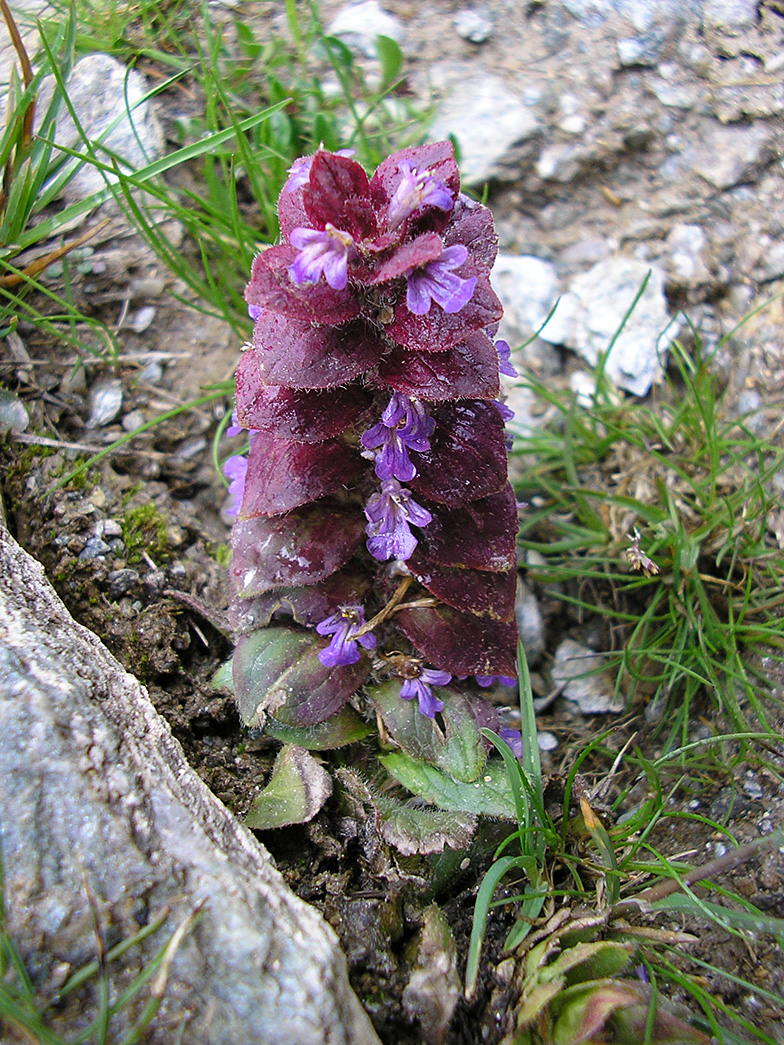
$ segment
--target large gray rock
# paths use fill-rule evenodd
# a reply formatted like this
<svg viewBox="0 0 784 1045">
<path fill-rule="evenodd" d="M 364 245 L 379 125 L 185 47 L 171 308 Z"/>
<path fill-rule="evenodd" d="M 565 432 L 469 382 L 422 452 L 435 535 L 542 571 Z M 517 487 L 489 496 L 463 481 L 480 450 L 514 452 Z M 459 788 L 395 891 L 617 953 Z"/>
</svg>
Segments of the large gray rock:
<svg viewBox="0 0 784 1045">
<path fill-rule="evenodd" d="M 170 965 L 163 1004 L 145 1041 L 154 1045 L 258 1045 L 379 1045 L 375 1033 L 348 984 L 345 963 L 334 934 L 317 912 L 293 896 L 261 846 L 214 797 L 186 763 L 181 749 L 136 679 L 124 671 L 95 636 L 72 620 L 41 570 L 0 525 L 0 821 L 7 925 L 42 996 L 52 997 L 56 981 L 96 956 L 94 915 L 101 924 L 110 947 L 169 909 L 166 925 L 110 966 L 116 991 L 128 985 L 181 923 L 200 908 L 202 916 L 184 933 Z M 96 977 L 79 995 L 79 1004 L 51 1011 L 51 1029 L 70 1039 L 97 1015 Z M 149 999 L 149 987 L 129 1003 L 112 1024 L 112 1041 L 124 1038 Z"/>
</svg>

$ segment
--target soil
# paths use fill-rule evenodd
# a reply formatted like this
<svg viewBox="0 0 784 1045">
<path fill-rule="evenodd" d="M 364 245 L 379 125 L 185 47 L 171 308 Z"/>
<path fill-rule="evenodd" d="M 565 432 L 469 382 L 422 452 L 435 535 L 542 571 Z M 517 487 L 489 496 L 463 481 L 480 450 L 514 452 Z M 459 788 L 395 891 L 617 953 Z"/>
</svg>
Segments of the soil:
<svg viewBox="0 0 784 1045">
<path fill-rule="evenodd" d="M 216 795 L 241 818 L 268 778 L 278 743 L 242 729 L 231 697 L 213 686 L 211 677 L 232 651 L 219 617 L 226 603 L 226 560 L 230 520 L 222 513 L 226 490 L 213 468 L 209 441 L 229 401 L 188 411 L 141 434 L 70 484 L 55 485 L 91 447 L 105 446 L 133 425 L 124 418 L 148 419 L 198 394 L 205 385 L 230 378 L 240 350 L 230 330 L 175 301 L 160 264 L 117 214 L 107 213 L 113 223 L 93 239 L 93 270 L 71 287 L 77 307 L 115 327 L 122 354 L 114 366 L 90 356 L 74 374 L 74 353 L 23 321 L 5 343 L 0 380 L 23 400 L 32 419 L 26 432 L 0 441 L 0 465 L 8 525 L 21 544 L 40 561 L 74 618 L 100 636 L 120 661 L 142 681 L 194 767 Z M 515 999 L 514 979 L 503 964 L 502 943 L 514 917 L 513 905 L 498 910 L 489 924 L 481 982 L 472 1004 L 461 1000 L 444 1038 L 435 1024 L 419 1023 L 403 1004 L 425 908 L 434 898 L 446 914 L 458 947 L 458 969 L 463 970 L 475 895 L 499 829 L 491 824 L 469 852 L 431 862 L 400 857 L 334 799 L 312 823 L 261 835 L 293 890 L 320 909 L 339 934 L 348 958 L 352 982 L 385 1044 L 497 1044 L 508 1030 Z M 740 844 L 784 824 L 781 751 L 766 751 L 764 760 L 727 749 L 724 766 L 669 779 L 668 810 L 694 812 L 695 819 L 664 818 L 651 840 L 662 852 L 702 863 L 722 853 L 725 838 L 697 818 L 701 813 L 723 824 Z M 591 242 L 602 222 L 620 220 L 611 200 L 605 212 L 589 209 L 598 183 L 587 174 L 575 186 L 495 186 L 489 195 L 503 238 L 556 257 L 578 242 Z M 631 783 L 624 767 L 608 775 L 614 757 L 632 736 L 648 758 L 657 755 L 657 739 L 638 708 L 610 719 L 585 717 L 559 699 L 540 718 L 540 727 L 558 737 L 558 749 L 542 756 L 553 791 L 597 732 L 614 730 L 580 768 L 585 786 L 600 811 Z M 434 59 L 471 60 L 478 66 L 523 77 L 530 59 L 497 28 L 484 51 L 441 29 L 458 9 L 456 4 L 412 5 L 400 2 L 387 5 L 408 27 L 414 81 Z M 784 958 L 771 937 L 759 933 L 753 940 L 672 915 L 655 921 L 660 928 L 689 928 L 697 937 L 688 952 L 752 983 L 775 997 L 784 997 Z M 780 917 L 784 908 L 784 858 L 780 847 L 757 854 L 721 880 L 764 912 Z M 780 1043 L 783 1007 L 706 972 L 704 988 Z M 678 301 L 688 298 L 710 321 L 723 322 L 724 297 L 717 305 L 717 282 L 672 290 Z M 115 420 L 88 428 L 96 389 L 119 380 L 123 404 Z M 648 153 L 622 157 L 626 180 L 645 194 L 657 167 Z M 784 732 L 784 718 L 775 701 L 784 695 L 784 675 L 774 658 L 763 666 L 780 686 L 765 696 L 775 728 Z M 562 612 L 548 619 L 548 654 L 575 625 Z M 659 214 L 650 241 L 657 246 L 682 214 Z M 695 717 L 695 731 L 720 728 L 708 699 Z M 176 591 L 193 596 L 217 611 L 210 620 L 176 597 Z M 136 334 L 132 321 L 148 305 L 156 310 L 152 326 Z M 569 211 L 553 240 L 546 215 L 560 205 Z M 536 75 L 554 75 L 569 56 L 554 55 Z M 487 5 L 500 26 L 509 12 L 504 0 Z M 616 816 L 641 798 L 631 789 Z M 529 4 L 531 19 L 551 5 Z M 693 970 L 681 948 L 676 964 Z M 777 381 L 768 379 L 765 391 L 775 398 Z M 674 999 L 695 1008 L 685 994 Z"/>
</svg>

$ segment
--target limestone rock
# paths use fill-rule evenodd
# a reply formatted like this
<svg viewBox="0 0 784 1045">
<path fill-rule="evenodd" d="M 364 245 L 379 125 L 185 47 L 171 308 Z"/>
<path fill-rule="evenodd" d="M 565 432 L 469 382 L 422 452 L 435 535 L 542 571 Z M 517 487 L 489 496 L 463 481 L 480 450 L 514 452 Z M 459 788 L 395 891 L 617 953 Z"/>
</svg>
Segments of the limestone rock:
<svg viewBox="0 0 784 1045">
<path fill-rule="evenodd" d="M 552 318 L 541 333 L 542 339 L 572 348 L 594 366 L 601 354 L 608 349 L 636 295 L 650 272 L 646 288 L 617 338 L 607 359 L 605 373 L 619 386 L 639 396 L 645 395 L 660 374 L 669 344 L 677 335 L 679 323 L 669 317 L 663 288 L 664 280 L 662 271 L 636 259 L 619 257 L 600 262 L 576 278 L 560 301 Z"/>
<path fill-rule="evenodd" d="M 98 160 L 109 163 L 109 153 L 102 150 L 101 146 L 125 160 L 134 171 L 160 158 L 163 150 L 163 131 L 153 107 L 145 97 L 150 87 L 144 77 L 134 69 L 128 69 L 109 54 L 90 54 L 75 64 L 67 86 L 69 98 L 83 130 L 94 145 Z M 101 171 L 85 162 L 63 188 L 63 197 L 70 202 L 84 199 L 103 189 L 106 184 Z M 58 118 L 55 137 L 58 144 L 75 149 L 83 149 L 83 141 L 67 109 L 64 105 Z M 42 85 L 39 112 L 43 112 L 54 88 L 53 78 L 46 78 Z"/>
<path fill-rule="evenodd" d="M 539 121 L 520 96 L 509 88 L 502 78 L 494 75 L 477 75 L 471 65 L 447 70 L 435 70 L 436 79 L 443 74 L 446 78 L 445 97 L 429 133 L 430 140 L 437 141 L 454 135 L 459 143 L 461 154 L 461 178 L 468 185 L 478 185 L 492 179 L 507 180 L 519 177 L 521 161 L 519 147 L 534 136 L 539 128 Z"/>
<path fill-rule="evenodd" d="M 353 4 L 342 9 L 329 26 L 328 34 L 340 37 L 345 44 L 368 58 L 376 57 L 376 37 L 380 35 L 386 36 L 402 44 L 405 38 L 405 31 L 402 25 L 395 17 L 384 10 L 376 0 L 363 0 L 363 2 Z"/>
<path fill-rule="evenodd" d="M 125 672 L 96 637 L 73 621 L 45 578 L 42 568 L 0 527 L 0 815 L 7 926 L 41 995 L 52 997 L 56 971 L 74 970 L 95 957 L 94 912 L 112 946 L 169 909 L 165 927 L 132 948 L 111 968 L 116 990 L 126 987 L 188 916 L 201 909 L 201 917 L 183 936 L 171 962 L 163 1004 L 144 1040 L 152 1045 L 239 1045 L 378 1045 L 378 1039 L 348 984 L 345 963 L 333 932 L 315 911 L 291 894 L 265 851 L 199 780 L 138 681 Z M 51 1030 L 70 1039 L 96 1015 L 97 989 L 93 978 L 79 995 L 79 1004 L 51 1010 Z M 113 1041 L 125 1038 L 150 996 L 144 989 L 112 1021 Z"/>
</svg>

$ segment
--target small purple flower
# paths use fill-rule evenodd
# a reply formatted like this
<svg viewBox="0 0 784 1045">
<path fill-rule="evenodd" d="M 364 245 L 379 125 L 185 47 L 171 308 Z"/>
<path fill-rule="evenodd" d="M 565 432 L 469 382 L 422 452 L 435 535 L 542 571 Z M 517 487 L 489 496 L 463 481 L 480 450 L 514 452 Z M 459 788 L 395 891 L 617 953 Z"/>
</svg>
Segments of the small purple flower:
<svg viewBox="0 0 784 1045">
<path fill-rule="evenodd" d="M 435 421 L 427 415 L 423 404 L 395 391 L 382 415 L 381 421 L 366 431 L 361 438 L 362 445 L 368 450 L 381 449 L 375 456 L 375 469 L 377 476 L 383 480 L 394 478 L 403 481 L 410 481 L 418 472 L 408 455 L 408 450 L 422 452 L 430 449 L 429 437 L 435 428 Z"/>
<path fill-rule="evenodd" d="M 368 537 L 367 546 L 372 556 L 380 561 L 385 561 L 391 558 L 405 560 L 411 556 L 418 542 L 410 530 L 410 525 L 425 526 L 432 521 L 431 513 L 414 501 L 409 491 L 401 486 L 395 478 L 383 481 L 381 491 L 371 495 L 365 508 L 365 514 L 369 521 L 366 530 Z"/>
<path fill-rule="evenodd" d="M 497 682 L 507 686 L 515 686 L 517 683 L 517 679 L 513 677 L 503 676 L 493 676 L 477 675 L 475 678 L 478 685 L 484 688 L 488 688 Z"/>
<path fill-rule="evenodd" d="M 248 463 L 248 458 L 243 455 L 236 455 L 228 458 L 223 465 L 224 473 L 230 481 L 227 494 L 232 498 L 231 506 L 225 509 L 227 515 L 234 516 L 238 514 L 244 494 Z"/>
<path fill-rule="evenodd" d="M 341 290 L 345 288 L 348 280 L 347 265 L 349 256 L 355 249 L 353 237 L 348 233 L 337 229 L 328 222 L 323 231 L 302 227 L 293 229 L 289 237 L 291 244 L 298 249 L 299 253 L 288 269 L 292 281 L 298 285 L 305 283 L 316 283 L 323 273 L 327 283 L 334 289 Z"/>
<path fill-rule="evenodd" d="M 389 231 L 395 231 L 409 215 L 422 206 L 431 206 L 446 211 L 452 210 L 454 203 L 452 195 L 445 185 L 428 170 L 418 171 L 409 161 L 405 160 L 399 163 L 403 176 L 389 204 L 387 222 Z"/>
<path fill-rule="evenodd" d="M 251 319 L 255 323 L 263 311 L 262 307 L 254 304 L 248 304 L 248 314 Z"/>
<path fill-rule="evenodd" d="M 499 735 L 509 746 L 516 758 L 522 759 L 523 755 L 522 735 L 520 731 L 513 729 L 504 727 L 499 730 Z"/>
<path fill-rule="evenodd" d="M 515 417 L 515 412 L 510 408 L 502 400 L 495 400 L 494 403 L 502 417 L 505 423 L 511 420 Z"/>
<path fill-rule="evenodd" d="M 336 613 L 317 624 L 315 630 L 322 636 L 333 635 L 329 645 L 319 653 L 319 659 L 324 666 L 331 667 L 346 666 L 357 662 L 361 657 L 357 644 L 368 650 L 376 647 L 376 637 L 370 632 L 355 638 L 351 636 L 366 623 L 362 606 L 341 606 Z"/>
<path fill-rule="evenodd" d="M 417 315 L 427 314 L 431 306 L 431 301 L 435 301 L 447 313 L 456 313 L 470 300 L 477 282 L 476 276 L 465 280 L 450 270 L 460 267 L 465 261 L 468 255 L 467 248 L 461 244 L 444 248 L 439 258 L 413 270 L 407 277 L 407 292 L 406 301 L 409 311 Z"/>
<path fill-rule="evenodd" d="M 448 684 L 451 680 L 451 675 L 444 671 L 424 668 L 419 670 L 418 677 L 411 679 L 405 679 L 401 687 L 400 695 L 402 699 L 409 700 L 418 698 L 420 711 L 425 717 L 433 719 L 436 713 L 442 711 L 445 703 L 434 695 L 431 687 L 435 685 L 440 686 Z"/>
<path fill-rule="evenodd" d="M 504 340 L 496 340 L 495 345 L 499 358 L 499 367 L 500 373 L 510 377 L 517 377 L 519 374 L 511 362 L 511 349 L 508 343 Z"/>
</svg>

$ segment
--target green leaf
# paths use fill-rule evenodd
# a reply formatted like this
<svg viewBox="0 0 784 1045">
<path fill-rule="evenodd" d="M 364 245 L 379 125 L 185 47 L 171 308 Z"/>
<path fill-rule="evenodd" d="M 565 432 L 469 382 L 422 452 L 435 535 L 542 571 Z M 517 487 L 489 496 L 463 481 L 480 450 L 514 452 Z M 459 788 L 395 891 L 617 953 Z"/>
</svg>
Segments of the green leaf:
<svg viewBox="0 0 784 1045">
<path fill-rule="evenodd" d="M 445 847 L 461 850 L 468 846 L 476 826 L 476 820 L 471 814 L 405 805 L 384 800 L 379 803 L 380 827 L 382 837 L 404 855 L 442 853 Z"/>
<path fill-rule="evenodd" d="M 212 684 L 215 689 L 229 689 L 233 694 L 234 688 L 232 668 L 233 662 L 233 657 L 227 660 L 217 669 L 212 678 Z"/>
<path fill-rule="evenodd" d="M 325 721 L 313 726 L 303 727 L 291 726 L 277 720 L 274 716 L 270 716 L 265 723 L 265 733 L 284 743 L 295 744 L 309 750 L 321 751 L 341 747 L 361 740 L 372 732 L 372 727 L 366 723 L 350 708 L 345 707 Z"/>
<path fill-rule="evenodd" d="M 636 948 L 635 944 L 612 941 L 597 941 L 577 944 L 567 948 L 551 963 L 540 971 L 540 981 L 546 982 L 559 977 L 564 977 L 570 985 L 577 982 L 615 976 L 627 966 Z"/>
<path fill-rule="evenodd" d="M 503 762 L 494 760 L 488 761 L 480 778 L 471 784 L 457 780 L 428 763 L 414 759 L 402 752 L 394 752 L 380 758 L 381 763 L 395 779 L 415 795 L 443 809 L 511 819 L 515 819 L 515 805 L 508 778 Z"/>
<path fill-rule="evenodd" d="M 385 35 L 377 35 L 376 40 L 376 51 L 381 66 L 382 82 L 382 88 L 388 88 L 400 75 L 404 61 L 403 52 L 395 40 Z"/>
<path fill-rule="evenodd" d="M 313 726 L 328 719 L 345 705 L 369 672 L 369 662 L 366 657 L 352 665 L 336 668 L 325 667 L 317 656 L 323 648 L 323 640 L 312 632 L 298 631 L 285 627 L 268 627 L 239 638 L 233 660 L 235 696 L 243 722 L 247 725 L 262 724 L 265 714 L 275 714 L 279 722 L 295 726 Z"/>
<path fill-rule="evenodd" d="M 371 688 L 369 692 L 391 736 L 402 749 L 413 758 L 431 763 L 458 780 L 471 783 L 478 778 L 486 761 L 487 753 L 468 699 L 460 693 L 450 693 L 440 717 L 445 725 L 445 731 L 441 729 L 439 722 L 422 715 L 415 700 L 403 700 L 400 696 L 400 680 L 392 680 L 382 685 Z"/>
<path fill-rule="evenodd" d="M 244 821 L 246 826 L 256 829 L 270 829 L 287 825 L 306 822 L 315 816 L 332 792 L 332 782 L 330 776 L 309 753 L 300 747 L 290 745 L 282 748 L 277 757 L 269 783 L 253 803 Z"/>
</svg>

